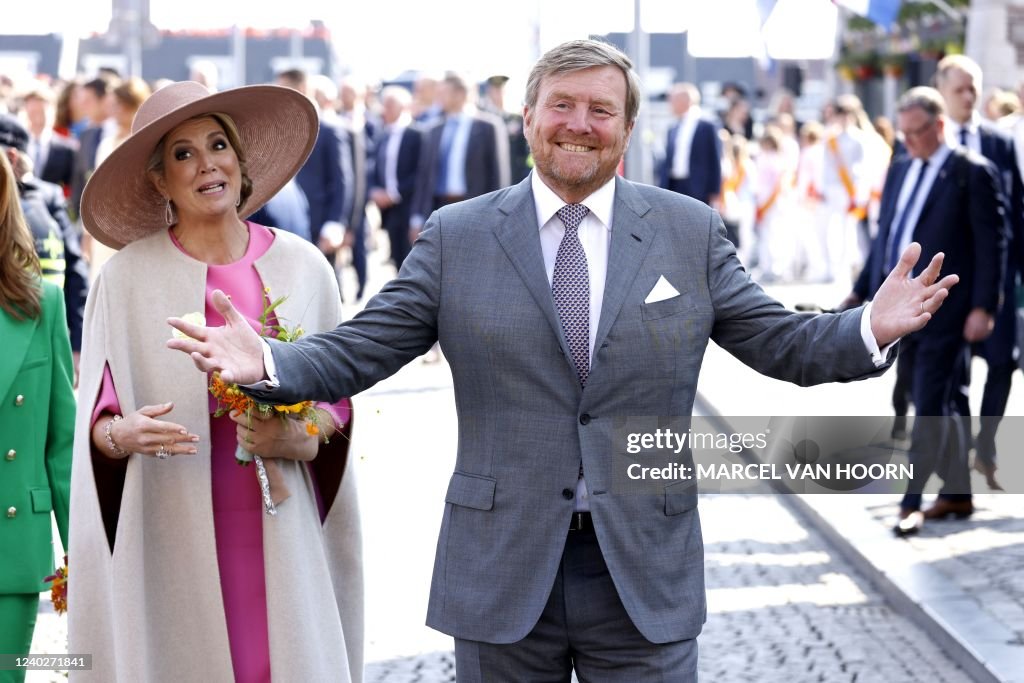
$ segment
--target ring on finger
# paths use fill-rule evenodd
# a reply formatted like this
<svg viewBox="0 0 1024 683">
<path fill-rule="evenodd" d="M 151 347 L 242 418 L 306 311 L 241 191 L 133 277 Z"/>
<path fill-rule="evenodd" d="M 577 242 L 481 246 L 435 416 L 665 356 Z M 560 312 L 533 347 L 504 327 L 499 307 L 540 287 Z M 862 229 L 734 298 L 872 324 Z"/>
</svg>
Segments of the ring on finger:
<svg viewBox="0 0 1024 683">
<path fill-rule="evenodd" d="M 155 457 L 162 460 L 168 458 L 170 454 L 167 449 L 165 444 L 161 444 L 155 455 Z"/>
</svg>

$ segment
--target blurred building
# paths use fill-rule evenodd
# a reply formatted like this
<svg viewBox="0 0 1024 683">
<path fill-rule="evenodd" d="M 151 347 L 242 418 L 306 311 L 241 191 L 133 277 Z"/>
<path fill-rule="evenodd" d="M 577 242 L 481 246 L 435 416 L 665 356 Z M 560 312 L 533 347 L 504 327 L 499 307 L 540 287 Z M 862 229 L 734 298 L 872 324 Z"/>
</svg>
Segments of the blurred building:
<svg viewBox="0 0 1024 683">
<path fill-rule="evenodd" d="M 225 88 L 248 84 L 272 82 L 275 73 L 286 68 L 301 67 L 312 73 L 323 73 L 335 78 L 340 76 L 339 62 L 332 45 L 330 33 L 322 22 L 314 21 L 304 29 L 277 29 L 267 30 L 247 28 L 197 31 L 154 31 L 140 40 L 141 76 L 150 83 L 163 78 L 175 80 L 188 79 L 191 67 L 197 62 L 208 62 L 217 66 L 219 86 Z M 119 38 L 106 33 L 93 35 L 77 42 L 76 46 L 65 45 L 61 35 L 0 35 L 0 72 L 14 75 L 59 74 L 63 49 L 77 49 L 74 72 L 92 76 L 102 67 L 112 68 L 123 74 L 131 73 L 130 56 Z"/>
</svg>

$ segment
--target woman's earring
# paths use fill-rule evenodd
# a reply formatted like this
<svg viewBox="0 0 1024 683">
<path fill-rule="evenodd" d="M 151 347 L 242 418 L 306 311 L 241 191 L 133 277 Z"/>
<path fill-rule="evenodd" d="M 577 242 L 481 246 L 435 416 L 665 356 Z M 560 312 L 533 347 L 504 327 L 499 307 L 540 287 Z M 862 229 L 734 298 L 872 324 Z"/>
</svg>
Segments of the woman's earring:
<svg viewBox="0 0 1024 683">
<path fill-rule="evenodd" d="M 239 195 L 235 205 L 237 207 L 235 208 L 240 207 L 242 200 L 240 196 L 241 195 Z"/>
<path fill-rule="evenodd" d="M 176 218 L 174 210 L 170 198 L 166 198 L 165 209 L 165 221 L 168 226 L 173 226 L 176 222 Z"/>
</svg>

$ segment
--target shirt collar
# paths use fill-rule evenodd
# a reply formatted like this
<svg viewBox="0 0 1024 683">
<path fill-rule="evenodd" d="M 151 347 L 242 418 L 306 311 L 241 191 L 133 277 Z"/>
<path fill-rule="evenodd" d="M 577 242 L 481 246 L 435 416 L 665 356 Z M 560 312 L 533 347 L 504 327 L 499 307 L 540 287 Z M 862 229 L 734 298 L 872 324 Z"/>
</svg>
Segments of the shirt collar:
<svg viewBox="0 0 1024 683">
<path fill-rule="evenodd" d="M 702 108 L 698 105 L 691 105 L 685 114 L 681 117 L 683 121 L 693 121 L 698 120 L 702 117 L 703 113 Z"/>
<path fill-rule="evenodd" d="M 928 159 L 929 168 L 939 168 L 945 161 L 952 149 L 947 143 L 941 143 L 933 154 Z"/>
<path fill-rule="evenodd" d="M 531 186 L 537 213 L 538 225 L 539 229 L 544 227 L 566 203 L 552 190 L 543 181 L 535 170 L 531 172 Z M 612 214 L 615 194 L 615 176 L 579 203 L 585 205 L 607 230 L 611 229 Z"/>
<path fill-rule="evenodd" d="M 950 130 L 952 137 L 959 138 L 960 130 L 965 130 L 970 134 L 976 133 L 981 123 L 981 118 L 977 111 L 973 111 L 970 118 L 962 124 L 956 121 L 951 118 L 947 117 L 947 126 Z"/>
</svg>

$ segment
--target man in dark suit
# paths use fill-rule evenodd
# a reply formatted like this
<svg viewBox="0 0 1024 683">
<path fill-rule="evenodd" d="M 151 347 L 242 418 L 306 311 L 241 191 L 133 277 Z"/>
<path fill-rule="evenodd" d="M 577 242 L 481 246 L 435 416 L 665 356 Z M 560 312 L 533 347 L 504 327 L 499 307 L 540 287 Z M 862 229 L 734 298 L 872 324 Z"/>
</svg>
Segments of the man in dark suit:
<svg viewBox="0 0 1024 683">
<path fill-rule="evenodd" d="M 690 416 L 703 352 L 711 338 L 748 364 L 773 376 L 804 384 L 877 375 L 888 363 L 883 350 L 901 336 L 924 326 L 941 304 L 956 276 L 935 283 L 942 258 L 936 258 L 918 279 L 907 278 L 920 248 L 912 245 L 868 309 L 814 317 L 788 312 L 748 279 L 716 213 L 693 199 L 616 177 L 642 98 L 629 58 L 608 44 L 586 40 L 562 44 L 543 55 L 530 74 L 523 119 L 536 163 L 532 176 L 513 187 L 442 208 L 433 214 L 396 280 L 374 297 L 360 315 L 327 334 L 309 336 L 290 344 L 262 341 L 219 291 L 213 302 L 228 324 L 207 329 L 172 318 L 171 324 L 193 338 L 168 340 L 168 347 L 189 353 L 200 370 L 221 369 L 224 380 L 240 382 L 265 401 L 355 393 L 392 374 L 439 340 L 452 367 L 459 418 L 458 458 L 447 493 L 428 610 L 428 625 L 454 636 L 459 683 L 568 680 L 574 668 L 582 681 L 696 681 L 697 638 L 705 618 L 704 573 L 696 486 L 685 478 L 654 482 L 644 491 L 623 489 L 627 464 L 613 458 L 626 446 L 615 430 L 629 416 Z"/>
<path fill-rule="evenodd" d="M 995 479 L 996 461 L 996 432 L 1007 405 L 1013 374 L 1018 367 L 1015 358 L 1017 350 L 1016 282 L 1024 264 L 1024 193 L 1013 142 L 1009 135 L 982 119 L 975 109 L 981 89 L 982 70 L 974 61 L 964 55 L 951 55 L 939 63 L 936 75 L 937 87 L 946 102 L 949 120 L 946 127 L 947 143 L 951 146 L 962 145 L 983 156 L 993 163 L 999 175 L 1002 200 L 1007 209 L 1011 231 L 1003 287 L 1003 304 L 996 316 L 992 334 L 971 350 L 985 359 L 988 369 L 981 407 L 980 430 L 977 436 L 975 467 L 985 475 L 991 488 L 1000 488 Z M 963 364 L 967 372 L 961 384 L 965 391 L 958 392 L 958 405 L 962 416 L 971 415 L 966 390 L 970 383 L 970 359 Z"/>
<path fill-rule="evenodd" d="M 477 109 L 469 103 L 469 91 L 467 81 L 455 73 L 448 73 L 439 86 L 440 101 L 445 116 L 426 131 L 413 208 L 414 230 L 418 230 L 426 216 L 442 206 L 482 195 L 510 184 L 508 139 L 503 122 L 498 117 Z"/>
<path fill-rule="evenodd" d="M 968 344 L 981 341 L 989 335 L 999 303 L 1006 249 L 1006 228 L 995 169 L 983 158 L 961 147 L 952 148 L 945 143 L 944 103 L 940 94 L 932 88 L 919 87 L 907 91 L 898 104 L 898 121 L 908 153 L 893 162 L 884 185 L 879 218 L 879 233 L 873 244 L 868 266 L 862 272 L 847 304 L 869 299 L 888 274 L 904 246 L 913 240 L 920 243 L 925 258 L 942 251 L 946 256 L 946 267 L 960 276 L 960 282 L 927 328 L 902 340 L 899 363 L 908 363 L 912 398 L 916 415 L 909 452 L 915 473 L 901 504 L 900 521 L 894 530 L 900 535 L 918 532 L 925 518 L 950 513 L 965 516 L 972 512 L 966 445 L 954 398 L 959 376 L 958 371 Z M 933 471 L 944 480 L 943 497 L 929 513 L 920 513 L 923 488 Z"/>
<path fill-rule="evenodd" d="M 351 153 L 348 136 L 335 124 L 329 122 L 321 115 L 317 140 L 309 157 L 298 173 L 297 180 L 308 202 L 310 231 L 313 243 L 317 245 L 333 265 L 338 251 L 343 246 L 347 227 L 345 222 L 351 214 L 354 197 L 354 182 Z M 308 96 L 307 74 L 299 69 L 290 69 L 277 74 L 276 81 L 278 85 L 292 88 Z"/>
<path fill-rule="evenodd" d="M 87 82 L 81 87 L 80 104 L 88 120 L 88 124 L 79 137 L 70 197 L 70 209 L 77 219 L 79 212 L 82 192 L 96 165 L 96 154 L 101 140 L 105 133 L 104 124 L 108 120 L 109 108 L 108 95 L 117 84 L 102 78 L 97 78 Z"/>
<path fill-rule="evenodd" d="M 396 269 L 400 269 L 411 247 L 409 235 L 412 199 L 415 190 L 422 142 L 422 132 L 413 125 L 409 110 L 411 95 L 407 90 L 398 86 L 388 86 L 380 92 L 382 111 L 383 128 L 378 140 L 372 178 L 370 184 L 370 196 L 381 212 L 382 225 L 388 231 L 391 247 L 391 257 Z"/>
<path fill-rule="evenodd" d="M 659 186 L 694 198 L 711 206 L 717 199 L 721 186 L 721 144 L 715 124 L 704 117 L 700 104 L 700 93 L 694 85 L 687 83 L 678 83 L 673 86 L 669 96 L 673 112 L 678 120 L 670 127 L 667 137 L 665 158 L 660 175 Z"/>
<path fill-rule="evenodd" d="M 70 194 L 74 171 L 77 142 L 56 133 L 53 128 L 56 116 L 56 99 L 54 93 L 49 88 L 40 85 L 27 92 L 23 97 L 25 114 L 30 135 L 28 154 L 33 163 L 35 175 L 43 181 L 59 185 L 66 196 Z"/>
</svg>

